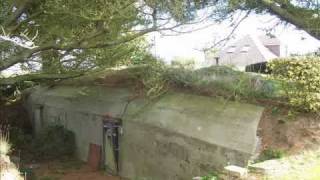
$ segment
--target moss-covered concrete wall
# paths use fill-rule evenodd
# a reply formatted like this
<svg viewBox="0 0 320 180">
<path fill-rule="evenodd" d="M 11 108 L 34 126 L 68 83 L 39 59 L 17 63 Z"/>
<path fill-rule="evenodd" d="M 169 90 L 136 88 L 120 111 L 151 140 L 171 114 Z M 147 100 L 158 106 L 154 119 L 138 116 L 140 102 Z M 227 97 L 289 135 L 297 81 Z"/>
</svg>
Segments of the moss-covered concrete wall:
<svg viewBox="0 0 320 180">
<path fill-rule="evenodd" d="M 255 152 L 257 145 L 256 131 L 263 108 L 253 105 L 227 101 L 220 99 L 183 93 L 171 92 L 158 99 L 151 102 L 142 98 L 132 100 L 133 92 L 126 88 L 88 87 L 77 87 L 61 86 L 52 88 L 37 88 L 30 95 L 26 102 L 31 116 L 35 121 L 35 127 L 41 128 L 51 123 L 58 123 L 63 125 L 74 132 L 76 136 L 78 158 L 87 161 L 89 143 L 94 143 L 102 146 L 103 129 L 102 116 L 107 113 L 123 119 L 123 133 L 120 139 L 120 174 L 124 177 L 130 178 L 165 179 L 189 179 L 193 176 L 205 175 L 215 169 L 220 168 L 228 164 L 245 165 L 250 157 Z M 43 107 L 42 118 L 35 118 L 35 113 L 38 108 Z"/>
</svg>

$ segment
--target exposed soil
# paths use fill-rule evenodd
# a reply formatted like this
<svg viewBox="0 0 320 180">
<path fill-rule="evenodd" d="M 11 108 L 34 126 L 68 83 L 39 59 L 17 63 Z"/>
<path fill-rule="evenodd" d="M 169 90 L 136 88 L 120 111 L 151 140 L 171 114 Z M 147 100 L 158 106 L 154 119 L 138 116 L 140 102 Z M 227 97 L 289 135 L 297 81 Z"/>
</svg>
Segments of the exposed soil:
<svg viewBox="0 0 320 180">
<path fill-rule="evenodd" d="M 38 179 L 44 179 L 65 180 L 120 180 L 120 178 L 119 177 L 111 176 L 102 171 L 95 171 L 83 163 L 80 162 L 75 160 L 69 160 L 71 161 L 55 162 L 50 162 L 37 164 L 38 167 L 34 169 L 34 176 Z"/>
<path fill-rule="evenodd" d="M 289 154 L 294 154 L 302 151 L 303 150 L 311 150 L 319 147 L 320 143 L 320 119 L 319 115 L 315 114 L 307 113 L 292 113 L 286 108 L 278 108 L 274 106 L 266 107 L 261 120 L 259 126 L 258 134 L 262 141 L 262 146 L 261 150 L 268 149 L 278 149 L 286 151 Z"/>
</svg>

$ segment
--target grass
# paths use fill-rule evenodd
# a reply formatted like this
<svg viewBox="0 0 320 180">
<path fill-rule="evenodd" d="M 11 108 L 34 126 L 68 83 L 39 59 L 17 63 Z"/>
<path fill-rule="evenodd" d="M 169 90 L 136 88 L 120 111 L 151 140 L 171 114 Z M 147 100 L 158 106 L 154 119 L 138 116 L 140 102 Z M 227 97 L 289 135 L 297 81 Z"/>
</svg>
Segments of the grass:
<svg viewBox="0 0 320 180">
<path fill-rule="evenodd" d="M 217 173 L 212 173 L 206 176 L 201 177 L 201 180 L 219 180 L 219 177 Z"/>
<path fill-rule="evenodd" d="M 290 156 L 284 157 L 276 161 L 278 161 L 279 162 L 277 167 L 271 167 L 277 170 L 277 172 L 275 173 L 270 174 L 266 175 L 263 179 L 270 180 L 319 180 L 320 178 L 320 148 L 319 150 L 302 152 L 301 154 Z"/>
<path fill-rule="evenodd" d="M 292 164 L 291 165 L 291 169 L 283 175 L 273 178 L 270 179 L 275 180 L 277 179 L 282 180 L 290 180 L 294 179 L 313 180 L 319 180 L 320 178 L 320 151 L 316 151 L 318 152 L 309 152 L 305 153 L 299 157 L 298 158 L 292 157 L 288 159 L 288 163 Z"/>
</svg>

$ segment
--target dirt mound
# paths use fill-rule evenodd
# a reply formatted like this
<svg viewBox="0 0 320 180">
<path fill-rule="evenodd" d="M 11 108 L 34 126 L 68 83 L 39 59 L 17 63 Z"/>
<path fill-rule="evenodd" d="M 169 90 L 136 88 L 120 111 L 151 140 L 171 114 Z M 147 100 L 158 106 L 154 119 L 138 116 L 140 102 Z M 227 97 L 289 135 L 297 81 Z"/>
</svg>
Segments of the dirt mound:
<svg viewBox="0 0 320 180">
<path fill-rule="evenodd" d="M 286 108 L 279 108 L 272 106 L 268 106 L 270 107 L 266 107 L 261 120 L 259 126 L 258 136 L 261 137 L 262 143 L 262 150 L 267 149 L 278 149 L 286 151 L 289 154 L 294 154 L 302 151 L 303 150 L 313 149 L 319 147 L 320 143 L 320 117 L 316 114 L 306 113 L 302 113 L 298 114 L 292 113 Z"/>
<path fill-rule="evenodd" d="M 118 177 L 107 175 L 105 172 L 101 171 L 94 171 L 89 167 L 81 162 L 76 160 L 66 160 L 62 161 L 55 161 L 44 163 L 42 163 L 38 164 L 38 168 L 34 169 L 34 174 L 37 180 L 38 179 L 50 179 L 71 180 L 120 180 L 120 178 Z"/>
</svg>

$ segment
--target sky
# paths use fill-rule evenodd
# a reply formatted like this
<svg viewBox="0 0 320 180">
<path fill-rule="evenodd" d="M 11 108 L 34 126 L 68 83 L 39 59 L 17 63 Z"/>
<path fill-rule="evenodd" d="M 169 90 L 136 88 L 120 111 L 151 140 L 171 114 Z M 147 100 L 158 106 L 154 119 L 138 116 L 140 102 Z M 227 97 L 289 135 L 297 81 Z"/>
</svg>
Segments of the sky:
<svg viewBox="0 0 320 180">
<path fill-rule="evenodd" d="M 207 28 L 196 31 L 190 33 L 173 36 L 164 36 L 157 32 L 149 35 L 149 39 L 154 45 L 152 49 L 152 53 L 169 63 L 174 57 L 178 57 L 195 58 L 198 63 L 203 63 L 204 59 L 204 53 L 198 50 L 207 46 L 216 39 L 220 39 L 228 35 L 232 30 L 229 25 L 229 23 L 223 23 L 221 24 L 213 24 Z M 248 34 L 257 35 L 261 35 L 266 34 L 265 28 L 272 28 L 272 32 L 281 42 L 281 52 L 282 56 L 288 55 L 292 53 L 304 54 L 305 53 L 314 51 L 320 47 L 320 42 L 303 31 L 297 29 L 293 26 L 288 24 L 274 25 L 279 21 L 276 17 L 269 15 L 260 15 L 252 14 L 244 20 L 238 27 L 234 33 L 234 38 L 229 41 L 229 44 Z M 187 29 L 201 27 L 204 23 L 194 26 L 187 27 Z"/>
</svg>

